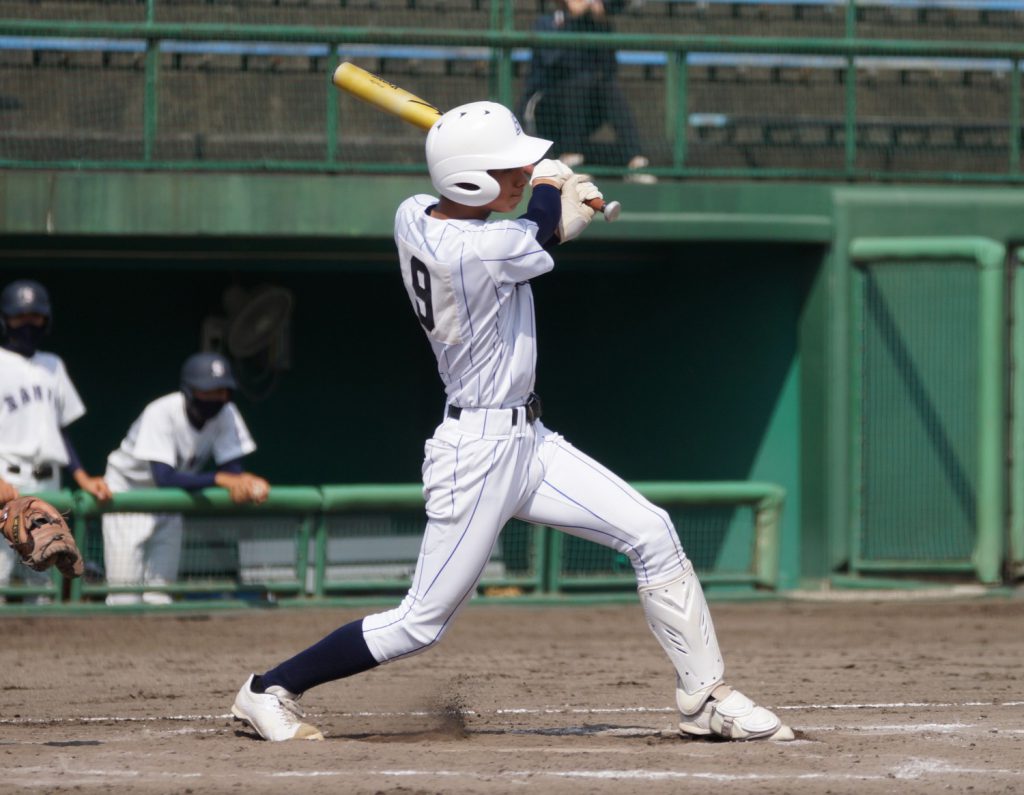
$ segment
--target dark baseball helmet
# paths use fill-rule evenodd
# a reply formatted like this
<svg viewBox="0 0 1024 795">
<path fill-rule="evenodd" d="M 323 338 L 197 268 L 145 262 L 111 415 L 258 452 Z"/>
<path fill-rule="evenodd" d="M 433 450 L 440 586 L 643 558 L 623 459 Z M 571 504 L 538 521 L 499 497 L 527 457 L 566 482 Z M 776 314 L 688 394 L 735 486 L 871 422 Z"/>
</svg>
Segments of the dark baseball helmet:
<svg viewBox="0 0 1024 795">
<path fill-rule="evenodd" d="M 209 352 L 192 354 L 184 363 L 181 373 L 181 389 L 189 396 L 195 391 L 207 391 L 225 388 L 231 390 L 237 389 L 237 385 L 228 359 L 219 353 Z"/>
<path fill-rule="evenodd" d="M 23 314 L 38 314 L 46 317 L 48 330 L 52 322 L 52 311 L 50 299 L 48 292 L 42 284 L 33 280 L 23 279 L 12 282 L 5 287 L 0 295 L 0 332 L 5 332 L 7 328 L 2 318 L 11 317 Z"/>
</svg>

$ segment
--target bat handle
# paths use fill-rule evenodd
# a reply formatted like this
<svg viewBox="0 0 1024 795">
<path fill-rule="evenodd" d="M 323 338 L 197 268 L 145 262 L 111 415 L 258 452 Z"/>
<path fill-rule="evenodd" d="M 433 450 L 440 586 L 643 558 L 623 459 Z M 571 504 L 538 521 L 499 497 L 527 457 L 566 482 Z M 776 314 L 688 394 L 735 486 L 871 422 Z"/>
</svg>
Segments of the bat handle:
<svg viewBox="0 0 1024 795">
<path fill-rule="evenodd" d="M 619 216 L 621 209 L 621 204 L 617 201 L 606 202 L 602 199 L 594 198 L 585 203 L 596 211 L 603 213 L 606 221 L 611 222 L 615 221 Z"/>
</svg>

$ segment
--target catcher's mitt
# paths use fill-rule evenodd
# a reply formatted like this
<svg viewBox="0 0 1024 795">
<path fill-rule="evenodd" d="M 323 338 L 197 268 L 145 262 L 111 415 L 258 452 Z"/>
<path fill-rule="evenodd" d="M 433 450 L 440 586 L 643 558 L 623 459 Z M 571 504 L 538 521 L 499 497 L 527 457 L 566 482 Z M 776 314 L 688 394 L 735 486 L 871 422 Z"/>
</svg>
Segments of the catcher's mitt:
<svg viewBox="0 0 1024 795">
<path fill-rule="evenodd" d="M 65 577 L 72 578 L 82 575 L 84 568 L 84 563 L 68 525 L 59 511 L 43 500 L 33 497 L 18 497 L 5 504 L 0 510 L 0 530 L 9 544 L 20 556 L 24 564 L 37 571 L 43 571 L 55 565 Z"/>
</svg>

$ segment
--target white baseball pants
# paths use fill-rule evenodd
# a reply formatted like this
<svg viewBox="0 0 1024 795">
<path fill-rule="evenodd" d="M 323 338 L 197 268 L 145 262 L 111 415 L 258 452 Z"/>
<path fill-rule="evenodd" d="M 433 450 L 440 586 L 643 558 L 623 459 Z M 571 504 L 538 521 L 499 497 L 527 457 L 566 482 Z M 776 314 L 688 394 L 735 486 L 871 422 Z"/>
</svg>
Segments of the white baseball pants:
<svg viewBox="0 0 1024 795">
<path fill-rule="evenodd" d="M 183 517 L 179 514 L 109 513 L 102 517 L 105 574 L 108 585 L 161 585 L 173 583 L 177 579 L 183 535 Z M 172 600 L 169 594 L 157 592 L 108 594 L 105 601 L 109 605 L 146 603 L 151 604 L 169 604 Z"/>
<path fill-rule="evenodd" d="M 686 558 L 668 513 L 649 502 L 632 487 L 539 422 L 527 423 L 524 409 L 463 409 L 460 419 L 446 418 L 426 444 L 423 477 L 427 522 L 412 585 L 401 605 L 394 609 L 365 617 L 362 624 L 365 640 L 376 661 L 383 663 L 420 652 L 438 641 L 456 614 L 473 594 L 504 524 L 513 517 L 554 528 L 614 549 L 630 558 L 640 586 L 667 582 L 682 575 Z"/>
</svg>

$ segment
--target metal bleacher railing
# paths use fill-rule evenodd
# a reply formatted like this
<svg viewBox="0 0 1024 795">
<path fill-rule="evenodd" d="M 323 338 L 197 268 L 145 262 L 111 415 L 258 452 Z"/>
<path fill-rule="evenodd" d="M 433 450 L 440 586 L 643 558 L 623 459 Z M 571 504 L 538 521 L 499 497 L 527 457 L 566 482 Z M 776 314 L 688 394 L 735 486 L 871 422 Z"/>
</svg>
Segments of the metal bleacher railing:
<svg viewBox="0 0 1024 795">
<path fill-rule="evenodd" d="M 422 534 L 423 499 L 419 483 L 275 487 L 264 506 L 235 506 L 224 490 L 214 488 L 193 494 L 175 489 L 158 489 L 119 494 L 103 505 L 84 492 L 59 491 L 40 494 L 66 513 L 87 563 L 85 576 L 66 583 L 55 573 L 49 586 L 0 585 L 0 593 L 17 610 L 16 600 L 42 597 L 58 607 L 100 605 L 108 593 L 164 592 L 178 596 L 172 607 L 194 607 L 200 602 L 224 606 L 282 601 L 303 604 L 323 603 L 324 599 L 391 599 L 408 589 Z M 672 514 L 705 584 L 750 590 L 778 588 L 783 490 L 774 484 L 751 482 L 644 482 L 635 487 Z M 607 591 L 630 594 L 636 580 L 626 557 L 548 528 L 512 521 L 505 528 L 477 590 L 480 596 L 539 598 L 608 598 Z M 179 512 L 187 518 L 178 581 L 168 584 L 107 585 L 101 572 L 104 555 L 99 520 L 104 512 Z M 718 512 L 711 525 L 687 520 L 680 510 L 693 519 L 702 511 Z M 189 531 L 188 522 L 200 523 Z"/>
<path fill-rule="evenodd" d="M 19 88 L 0 98 L 0 167 L 403 172 L 421 172 L 421 134 L 362 111 L 333 88 L 328 77 L 341 60 L 358 60 L 443 107 L 485 94 L 513 106 L 534 50 L 570 46 L 614 50 L 642 133 L 650 144 L 652 172 L 661 177 L 748 177 L 943 180 L 1015 183 L 1021 181 L 1021 70 L 1024 63 L 1024 39 L 1013 33 L 1024 20 L 1024 1 L 997 0 L 648 0 L 643 16 L 623 17 L 615 32 L 596 34 L 541 33 L 516 25 L 523 12 L 510 0 L 474 4 L 483 20 L 478 27 L 448 28 L 433 24 L 420 27 L 162 21 L 160 0 L 146 0 L 143 20 L 0 18 L 0 56 L 8 55 Z M 764 26 L 747 24 L 742 35 L 707 35 L 670 32 L 669 13 L 701 13 L 727 7 L 742 21 L 745 8 L 790 10 L 795 21 L 811 10 L 839 15 L 838 36 L 749 36 Z M 94 128 L 31 109 L 32 89 L 25 83 L 33 69 L 63 70 L 55 90 L 89 95 L 104 78 L 82 77 L 81 70 L 119 70 L 116 90 L 91 104 L 111 117 Z M 863 16 L 877 11 L 950 14 L 935 29 L 945 37 L 882 38 L 863 35 Z M 221 123 L 215 120 L 217 106 L 231 106 L 242 95 L 255 112 L 247 120 L 244 106 Z M 991 37 L 962 40 L 956 35 L 983 23 Z M 623 166 L 595 164 L 590 170 L 599 175 L 623 173 Z M 183 107 L 208 90 L 210 108 Z M 262 111 L 267 95 L 273 95 L 279 118 Z M 131 99 L 130 112 L 116 113 L 109 106 Z M 957 25 L 958 14 L 970 14 L 973 27 Z M 185 72 L 203 76 L 199 82 L 182 79 Z M 417 11 L 417 3 L 406 1 L 405 12 Z M 48 61 L 58 54 L 72 66 Z"/>
</svg>

